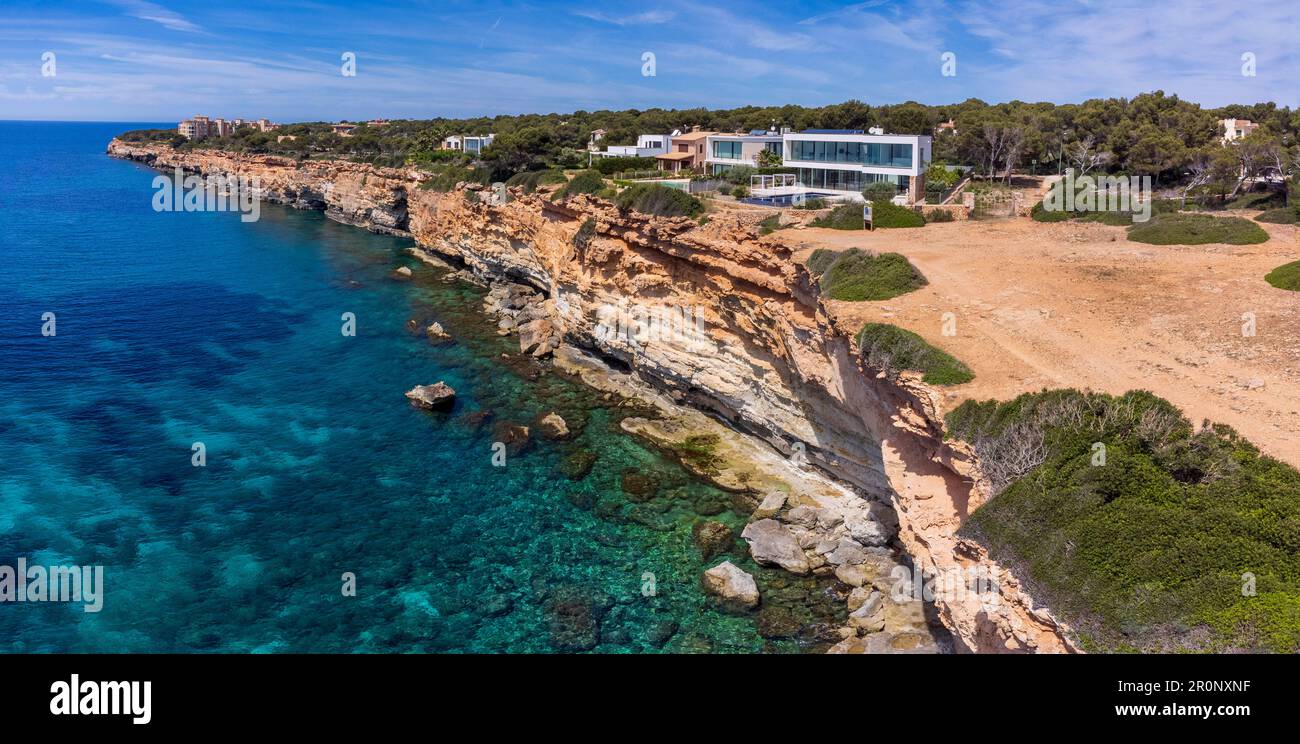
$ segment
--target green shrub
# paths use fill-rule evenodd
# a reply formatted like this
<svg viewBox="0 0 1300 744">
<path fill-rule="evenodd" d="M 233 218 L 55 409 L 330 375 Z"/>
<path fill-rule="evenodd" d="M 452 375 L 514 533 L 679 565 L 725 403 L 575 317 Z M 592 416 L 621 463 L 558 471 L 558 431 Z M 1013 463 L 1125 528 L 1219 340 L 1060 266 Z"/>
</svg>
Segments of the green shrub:
<svg viewBox="0 0 1300 744">
<path fill-rule="evenodd" d="M 747 198 L 750 194 L 749 187 L 742 185 L 738 185 L 733 188 L 731 194 L 737 199 L 742 199 Z"/>
<path fill-rule="evenodd" d="M 582 224 L 576 232 L 572 240 L 572 244 L 581 252 L 586 250 L 592 240 L 596 235 L 596 222 L 594 218 L 588 217 Z"/>
<path fill-rule="evenodd" d="M 480 195 L 477 191 L 469 190 L 464 190 L 463 195 L 464 201 L 470 204 L 476 204 L 482 202 Z"/>
<path fill-rule="evenodd" d="M 452 191 L 459 182 L 475 183 L 485 183 L 488 174 L 484 171 L 480 171 L 456 165 L 433 166 L 430 170 L 430 177 L 423 181 L 418 188 L 446 193 Z"/>
<path fill-rule="evenodd" d="M 822 276 L 835 260 L 839 258 L 841 252 L 822 248 L 814 251 L 809 257 L 806 262 L 806 266 L 813 275 L 818 277 Z"/>
<path fill-rule="evenodd" d="M 1296 207 L 1282 207 L 1267 210 L 1255 217 L 1256 222 L 1275 224 L 1296 224 L 1300 219 L 1300 214 Z"/>
<path fill-rule="evenodd" d="M 1135 224 L 1129 229 L 1128 240 L 1159 245 L 1194 245 L 1216 243 L 1223 243 L 1236 245 L 1262 243 L 1268 241 L 1268 234 L 1253 222 L 1239 217 L 1219 217 L 1203 214 L 1168 213 L 1154 216 L 1148 222 Z"/>
<path fill-rule="evenodd" d="M 928 223 L 946 223 L 955 221 L 955 215 L 951 211 L 944 209 L 939 209 L 930 211 L 925 218 Z"/>
<path fill-rule="evenodd" d="M 563 171 L 559 169 L 547 169 L 545 170 L 523 171 L 510 177 L 505 183 L 509 187 L 520 186 L 527 193 L 533 193 L 539 186 L 551 184 L 562 184 L 566 182 L 566 177 Z"/>
<path fill-rule="evenodd" d="M 861 206 L 856 204 L 844 204 L 834 208 L 831 212 L 812 221 L 810 225 L 814 227 L 821 227 L 844 230 L 860 230 L 865 229 Z"/>
<path fill-rule="evenodd" d="M 732 194 L 732 187 L 728 184 L 722 184 L 717 188 L 717 192 L 721 195 L 728 196 Z"/>
<path fill-rule="evenodd" d="M 921 372 L 925 383 L 939 385 L 954 385 L 969 382 L 975 376 L 965 364 L 943 351 L 931 345 L 917 334 L 889 324 L 867 323 L 857 336 L 860 352 L 868 368 L 881 370 L 890 373 L 905 370 Z"/>
<path fill-rule="evenodd" d="M 1072 217 L 1071 213 L 1061 210 L 1048 210 L 1041 201 L 1033 206 L 1031 210 L 1031 219 L 1040 222 L 1051 223 L 1068 221 Z"/>
<path fill-rule="evenodd" d="M 865 199 L 870 202 L 887 201 L 891 199 L 896 195 L 898 190 L 896 184 L 889 182 L 876 182 L 868 185 L 861 192 Z"/>
<path fill-rule="evenodd" d="M 1252 209 L 1265 210 L 1286 206 L 1286 193 L 1281 190 L 1268 190 L 1240 194 L 1225 205 L 1228 209 Z"/>
<path fill-rule="evenodd" d="M 915 210 L 886 201 L 875 201 L 872 206 L 872 223 L 874 228 L 908 228 L 923 227 L 926 223 L 925 217 Z"/>
<path fill-rule="evenodd" d="M 876 301 L 888 299 L 913 291 L 927 284 L 926 278 L 903 256 L 896 253 L 876 254 L 854 248 L 838 254 L 821 273 L 820 285 L 823 293 L 835 300 L 852 301 Z"/>
<path fill-rule="evenodd" d="M 802 203 L 793 205 L 795 209 L 808 210 L 818 210 L 827 208 L 829 204 L 825 199 L 818 197 L 819 198 L 807 199 Z"/>
<path fill-rule="evenodd" d="M 629 187 L 618 195 L 616 202 L 621 211 L 634 211 L 653 216 L 681 216 L 694 217 L 704 212 L 704 206 L 698 199 L 683 191 L 655 184 L 638 183 Z"/>
<path fill-rule="evenodd" d="M 585 170 L 579 172 L 556 192 L 555 198 L 559 199 L 580 194 L 595 194 L 605 188 L 604 180 L 600 172 L 593 170 Z"/>
<path fill-rule="evenodd" d="M 773 214 L 763 219 L 759 224 L 759 235 L 768 235 L 780 228 L 780 214 Z"/>
<path fill-rule="evenodd" d="M 1300 472 L 1263 454 L 1226 426 L 1209 426 L 1198 432 L 1175 406 L 1149 393 L 1135 390 L 1119 397 L 1073 390 L 1055 390 L 1023 395 L 1009 402 L 967 401 L 946 416 L 949 433 L 972 444 L 983 473 L 994 483 L 994 496 L 972 514 L 958 534 L 978 540 L 1002 564 L 1011 568 L 1032 593 L 1077 629 L 1088 646 L 1100 651 L 1255 650 L 1300 652 Z M 1247 573 L 1254 576 L 1255 596 L 1242 592 Z"/>
<path fill-rule="evenodd" d="M 1300 261 L 1296 261 L 1278 267 L 1265 276 L 1265 280 L 1270 284 L 1281 289 L 1293 291 L 1300 291 Z"/>
</svg>

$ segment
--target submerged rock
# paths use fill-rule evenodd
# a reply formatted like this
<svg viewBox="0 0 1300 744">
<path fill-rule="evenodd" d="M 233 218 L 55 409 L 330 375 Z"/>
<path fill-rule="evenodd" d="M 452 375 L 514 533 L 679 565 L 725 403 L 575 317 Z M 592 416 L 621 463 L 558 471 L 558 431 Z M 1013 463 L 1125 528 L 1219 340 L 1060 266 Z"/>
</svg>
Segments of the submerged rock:
<svg viewBox="0 0 1300 744">
<path fill-rule="evenodd" d="M 509 454 L 517 454 L 525 449 L 529 443 L 529 427 L 507 421 L 503 421 L 496 424 L 493 429 L 493 441 L 504 443 Z"/>
<path fill-rule="evenodd" d="M 571 652 L 592 650 L 600 643 L 600 627 L 604 616 L 612 605 L 612 601 L 603 593 L 586 591 L 574 586 L 561 586 L 547 599 L 543 607 L 547 620 L 550 640 L 558 650 Z"/>
<path fill-rule="evenodd" d="M 570 432 L 564 419 L 555 412 L 551 412 L 542 417 L 538 423 L 538 427 L 544 437 L 554 440 L 563 439 L 569 436 Z"/>
<path fill-rule="evenodd" d="M 711 520 L 703 520 L 695 523 L 692 528 L 692 537 L 704 560 L 707 560 L 719 553 L 724 552 L 729 548 L 733 539 L 732 529 L 723 523 Z"/>
<path fill-rule="evenodd" d="M 760 597 L 754 577 L 727 561 L 704 572 L 702 578 L 702 585 L 706 593 L 718 597 L 726 604 L 746 609 L 751 609 L 759 604 Z"/>
<path fill-rule="evenodd" d="M 411 279 L 413 274 L 412 270 L 408 267 L 402 266 L 393 271 L 392 274 L 393 278 L 403 281 Z"/>
<path fill-rule="evenodd" d="M 437 322 L 432 322 L 426 329 L 426 334 L 430 342 L 437 344 L 447 343 L 453 340 L 451 336 L 445 331 L 441 324 Z"/>
<path fill-rule="evenodd" d="M 763 519 L 745 526 L 741 536 L 748 542 L 752 556 L 756 562 L 765 565 L 777 565 L 791 572 L 802 575 L 807 574 L 810 569 L 808 560 L 793 533 L 784 525 L 772 519 Z"/>
<path fill-rule="evenodd" d="M 573 451 L 562 460 L 558 467 L 559 471 L 566 477 L 572 480 L 579 480 L 589 474 L 598 458 L 595 453 L 584 448 Z"/>
<path fill-rule="evenodd" d="M 443 410 L 451 408 L 454 404 L 456 392 L 444 382 L 440 381 L 431 385 L 417 386 L 406 392 L 405 396 L 410 400 L 413 406 L 428 410 Z"/>
<path fill-rule="evenodd" d="M 633 469 L 623 471 L 621 482 L 622 489 L 630 501 L 637 502 L 644 502 L 654 497 L 658 490 L 659 484 L 656 477 Z"/>
</svg>

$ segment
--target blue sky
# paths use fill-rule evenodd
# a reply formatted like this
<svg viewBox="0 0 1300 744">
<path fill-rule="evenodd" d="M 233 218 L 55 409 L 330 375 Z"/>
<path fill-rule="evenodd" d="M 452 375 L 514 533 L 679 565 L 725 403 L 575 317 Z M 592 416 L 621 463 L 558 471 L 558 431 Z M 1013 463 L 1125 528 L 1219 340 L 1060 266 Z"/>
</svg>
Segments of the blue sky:
<svg viewBox="0 0 1300 744">
<path fill-rule="evenodd" d="M 909 100 L 945 104 L 966 99 L 1074 101 L 1161 89 L 1207 105 L 1269 101 L 1296 107 L 1300 98 L 1300 1 L 1274 0 L 1245 2 L 1035 0 L 995 2 L 871 0 L 859 3 L 808 1 L 773 3 L 581 0 L 512 3 L 435 1 L 265 2 L 254 0 L 155 3 L 144 0 L 5 0 L 0 15 L 0 119 L 172 121 L 197 113 L 285 121 L 447 116 L 631 108 L 833 103 L 853 98 L 876 104 Z M 356 76 L 341 74 L 343 53 L 356 54 Z M 956 55 L 956 76 L 941 75 L 944 52 Z M 1256 75 L 1242 75 L 1244 53 L 1255 55 Z M 655 54 L 655 76 L 642 75 L 645 52 Z M 42 54 L 54 53 L 54 75 L 42 75 Z"/>
</svg>

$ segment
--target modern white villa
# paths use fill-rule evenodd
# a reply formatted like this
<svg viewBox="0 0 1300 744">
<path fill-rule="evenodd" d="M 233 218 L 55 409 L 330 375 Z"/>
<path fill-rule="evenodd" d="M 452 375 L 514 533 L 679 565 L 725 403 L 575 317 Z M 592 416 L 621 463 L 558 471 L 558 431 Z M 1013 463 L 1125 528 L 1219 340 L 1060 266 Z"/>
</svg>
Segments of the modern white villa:
<svg viewBox="0 0 1300 744">
<path fill-rule="evenodd" d="M 707 172 L 716 175 L 738 166 L 759 167 L 759 154 L 765 150 L 781 156 L 783 151 L 783 134 L 775 131 L 754 130 L 748 133 L 728 134 L 724 133 L 712 134 L 707 137 L 707 155 L 705 162 Z"/>
<path fill-rule="evenodd" d="M 485 135 L 455 135 L 445 138 L 442 143 L 442 149 L 461 151 L 472 154 L 478 154 L 493 142 L 495 134 L 487 134 Z"/>
<path fill-rule="evenodd" d="M 897 186 L 901 202 L 912 204 L 924 197 L 924 174 L 931 161 L 932 137 L 924 135 L 889 135 L 878 129 L 865 133 L 859 130 L 815 130 L 784 132 L 782 138 L 784 167 L 795 169 L 795 185 L 787 185 L 755 188 L 755 196 L 775 196 L 794 193 L 790 189 L 802 189 L 805 195 L 840 196 L 858 194 L 871 183 L 890 182 Z M 772 188 L 779 188 L 781 193 L 762 193 Z"/>
</svg>

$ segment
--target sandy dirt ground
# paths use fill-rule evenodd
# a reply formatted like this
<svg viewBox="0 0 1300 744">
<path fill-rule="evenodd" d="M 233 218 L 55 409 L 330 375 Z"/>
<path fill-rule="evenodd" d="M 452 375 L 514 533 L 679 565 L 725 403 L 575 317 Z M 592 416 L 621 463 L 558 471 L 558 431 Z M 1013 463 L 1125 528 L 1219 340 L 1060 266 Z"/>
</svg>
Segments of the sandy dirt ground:
<svg viewBox="0 0 1300 744">
<path fill-rule="evenodd" d="M 1092 224 L 1043 224 L 1022 218 L 931 224 L 922 229 L 866 232 L 792 228 L 785 237 L 802 248 L 795 257 L 802 261 L 817 247 L 895 251 L 908 257 L 930 281 L 922 290 L 884 302 L 830 302 L 832 313 L 853 327 L 868 322 L 888 322 L 911 330 L 966 362 L 975 371 L 975 381 L 949 389 L 949 407 L 968 399 L 1009 399 L 1020 393 L 1058 387 L 1075 387 L 1116 394 L 1144 388 L 1179 405 L 1193 422 L 1208 420 L 1229 424 L 1268 453 L 1300 467 L 1300 294 L 1273 288 L 1262 279 L 1269 270 L 1300 257 L 1300 231 L 1291 226 L 1263 225 L 1272 239 L 1260 245 L 1155 246 L 1126 241 L 1124 228 Z M 957 335 L 943 335 L 944 313 L 952 313 Z M 1254 336 L 1242 328 L 1253 314 Z"/>
</svg>

